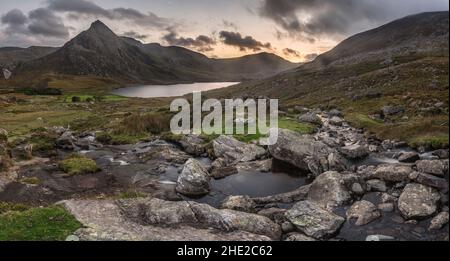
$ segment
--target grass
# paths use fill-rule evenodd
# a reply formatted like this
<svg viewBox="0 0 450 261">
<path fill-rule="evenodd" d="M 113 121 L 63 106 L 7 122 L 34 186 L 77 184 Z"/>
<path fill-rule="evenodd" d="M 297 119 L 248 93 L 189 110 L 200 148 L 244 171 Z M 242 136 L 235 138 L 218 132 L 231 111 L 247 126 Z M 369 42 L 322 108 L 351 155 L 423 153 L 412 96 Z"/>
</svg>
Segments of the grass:
<svg viewBox="0 0 450 261">
<path fill-rule="evenodd" d="M 80 223 L 64 209 L 60 207 L 52 206 L 54 207 L 40 208 L 34 208 L 26 210 L 22 209 L 18 211 L 8 211 L 0 215 L 0 241 L 62 241 L 66 239 L 66 237 L 72 234 L 78 229 L 82 227 Z"/>
<path fill-rule="evenodd" d="M 76 154 L 74 154 L 69 156 L 65 159 L 61 161 L 60 161 L 58 165 L 61 170 L 70 175 L 79 175 L 96 173 L 96 172 L 100 171 L 100 169 L 97 165 L 95 161 L 86 157 L 82 155 Z"/>
<path fill-rule="evenodd" d="M 21 211 L 25 211 L 29 209 L 30 209 L 30 207 L 26 205 L 22 204 L 11 203 L 5 202 L 0 202 L 0 215 L 8 212 L 15 211 L 13 212 Z"/>
<path fill-rule="evenodd" d="M 41 180 L 39 178 L 35 177 L 25 177 L 20 180 L 21 184 L 22 183 L 33 185 L 37 185 L 41 184 Z"/>
</svg>

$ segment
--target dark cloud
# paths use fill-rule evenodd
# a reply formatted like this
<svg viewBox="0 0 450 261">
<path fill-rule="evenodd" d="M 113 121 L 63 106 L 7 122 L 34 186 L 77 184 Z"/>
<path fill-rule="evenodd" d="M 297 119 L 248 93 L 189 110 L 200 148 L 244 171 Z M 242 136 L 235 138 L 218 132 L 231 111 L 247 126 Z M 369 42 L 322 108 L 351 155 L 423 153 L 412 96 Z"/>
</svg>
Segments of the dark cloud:
<svg viewBox="0 0 450 261">
<path fill-rule="evenodd" d="M 139 32 L 131 31 L 127 31 L 129 32 L 124 32 L 122 35 L 126 37 L 128 37 L 140 40 L 144 40 L 149 37 L 149 35 L 143 34 L 137 33 Z"/>
<path fill-rule="evenodd" d="M 385 19 L 386 15 L 386 11 L 382 4 L 375 1 L 367 0 L 264 0 L 263 4 L 260 10 L 260 14 L 264 17 L 272 19 L 286 31 L 290 34 L 302 37 L 314 37 L 326 34 L 343 34 L 348 33 L 350 29 L 359 23 L 363 23 Z"/>
<path fill-rule="evenodd" d="M 230 28 L 236 30 L 238 30 L 238 26 L 234 23 L 230 21 L 226 20 L 223 20 L 222 23 L 223 27 L 226 28 Z"/>
<path fill-rule="evenodd" d="M 217 44 L 216 40 L 214 38 L 204 35 L 200 35 L 195 38 L 189 38 L 181 37 L 173 30 L 169 30 L 168 34 L 167 34 L 163 36 L 163 40 L 167 42 L 170 45 L 187 47 L 192 48 L 196 50 L 201 52 L 205 52 L 214 50 L 213 46 Z"/>
<path fill-rule="evenodd" d="M 27 17 L 21 10 L 17 9 L 13 9 L 1 17 L 1 22 L 6 25 L 14 27 L 18 26 L 22 26 L 26 23 L 28 19 Z"/>
<path fill-rule="evenodd" d="M 236 47 L 240 49 L 240 51 L 252 50 L 253 51 L 259 51 L 263 49 L 272 49 L 272 47 L 270 43 L 263 43 L 257 40 L 250 36 L 242 37 L 241 33 L 235 32 L 226 31 L 222 31 L 219 33 L 221 40 L 222 38 L 223 43 Z"/>
<path fill-rule="evenodd" d="M 65 26 L 61 18 L 56 16 L 53 12 L 47 9 L 43 8 L 39 8 L 34 10 L 29 13 L 30 24 L 28 26 L 29 31 L 33 34 L 54 37 L 61 38 L 65 38 L 69 36 L 69 28 Z"/>
<path fill-rule="evenodd" d="M 284 55 L 294 57 L 299 58 L 301 57 L 301 53 L 293 49 L 289 48 L 285 48 L 284 50 L 283 48 L 283 53 Z"/>
<path fill-rule="evenodd" d="M 304 56 L 304 59 L 307 61 L 313 61 L 316 57 L 317 59 L 318 54 L 314 53 L 310 54 L 308 54 Z"/>
<path fill-rule="evenodd" d="M 105 9 L 92 2 L 84 0 L 48 0 L 48 8 L 56 12 L 68 12 L 72 19 L 79 19 L 85 16 L 89 16 L 97 18 L 104 17 L 113 20 L 127 20 L 139 25 L 160 28 L 166 28 L 174 25 L 174 22 L 168 19 L 160 17 L 151 12 L 143 13 L 138 10 L 130 8 L 123 8 Z"/>
</svg>

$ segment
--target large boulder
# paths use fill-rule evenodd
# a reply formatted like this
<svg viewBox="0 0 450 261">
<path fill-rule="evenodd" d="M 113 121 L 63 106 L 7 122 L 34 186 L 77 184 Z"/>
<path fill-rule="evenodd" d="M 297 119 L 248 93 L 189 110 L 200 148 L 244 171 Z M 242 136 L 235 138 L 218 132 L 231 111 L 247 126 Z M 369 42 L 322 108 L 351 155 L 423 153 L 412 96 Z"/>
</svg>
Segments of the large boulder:
<svg viewBox="0 0 450 261">
<path fill-rule="evenodd" d="M 328 209 L 332 209 L 341 205 L 351 200 L 351 195 L 348 189 L 345 185 L 344 175 L 334 171 L 329 171 L 320 175 L 314 180 L 309 189 L 308 196 L 308 200 L 312 201 L 318 204 L 322 207 Z"/>
<path fill-rule="evenodd" d="M 206 152 L 206 145 L 204 140 L 197 135 L 183 135 L 179 141 L 180 144 L 184 150 L 186 152 L 192 155 L 196 156 L 200 156 Z"/>
<path fill-rule="evenodd" d="M 333 116 L 329 121 L 329 124 L 336 126 L 342 126 L 344 122 L 345 121 L 341 118 L 337 116 Z"/>
<path fill-rule="evenodd" d="M 350 159 L 358 159 L 366 157 L 369 153 L 368 147 L 363 145 L 357 144 L 352 144 L 354 145 L 350 145 L 340 148 L 340 152 L 346 157 Z"/>
<path fill-rule="evenodd" d="M 438 176 L 444 176 L 447 171 L 448 173 L 448 168 L 449 168 L 448 164 L 448 160 L 422 160 L 416 162 L 416 166 L 419 172 L 422 172 Z"/>
<path fill-rule="evenodd" d="M 307 123 L 310 123 L 318 125 L 322 125 L 323 123 L 320 117 L 315 113 L 311 112 L 312 113 L 306 113 L 302 115 L 299 117 L 299 121 Z"/>
<path fill-rule="evenodd" d="M 84 241 L 96 241 L 100 240 L 109 241 L 256 241 L 279 240 L 281 236 L 281 228 L 269 219 L 261 216 L 230 210 L 219 210 L 209 206 L 193 202 L 172 202 L 155 199 L 143 198 L 117 201 L 75 200 L 60 202 L 84 227 L 76 231 L 75 235 Z"/>
<path fill-rule="evenodd" d="M 207 194 L 210 192 L 210 176 L 208 172 L 202 164 L 198 161 L 194 159 L 189 159 L 185 164 L 181 174 L 180 175 L 177 182 L 176 191 L 181 194 L 188 196 L 199 196 Z"/>
<path fill-rule="evenodd" d="M 398 182 L 407 181 L 409 180 L 409 176 L 413 171 L 411 167 L 406 165 L 396 164 L 384 164 L 377 167 L 371 178 L 375 178 L 390 182 Z"/>
<path fill-rule="evenodd" d="M 317 176 L 318 175 L 329 170 L 338 170 L 345 169 L 348 164 L 342 157 L 337 156 L 340 153 L 321 142 L 315 140 L 311 135 L 301 135 L 298 133 L 288 130 L 280 129 L 277 143 L 273 145 L 269 146 L 269 153 L 275 158 L 281 161 L 286 162 L 302 170 L 311 172 Z M 336 155 L 332 158 L 333 162 L 329 161 L 330 155 Z"/>
<path fill-rule="evenodd" d="M 436 188 L 445 192 L 447 192 L 449 187 L 448 182 L 446 179 L 442 178 L 429 174 L 418 172 L 413 172 L 410 176 L 411 179 L 417 183 Z"/>
<path fill-rule="evenodd" d="M 285 213 L 286 217 L 291 223 L 295 225 L 298 230 L 308 236 L 318 239 L 322 239 L 330 237 L 337 233 L 340 228 L 345 221 L 345 219 L 335 214 L 324 209 L 319 205 L 311 201 L 301 201 L 296 204 L 289 210 Z"/>
<path fill-rule="evenodd" d="M 439 230 L 443 228 L 449 221 L 449 212 L 442 212 L 439 214 L 431 220 L 429 228 L 429 230 Z"/>
<path fill-rule="evenodd" d="M 398 203 L 398 207 L 403 216 L 408 219 L 417 219 L 426 218 L 432 215 L 436 212 L 437 208 L 437 204 L 440 198 L 440 194 L 433 188 L 419 184 L 415 183 L 411 183 L 406 186 L 403 191 L 399 199 Z"/>
<path fill-rule="evenodd" d="M 351 207 L 346 213 L 348 219 L 356 218 L 357 219 L 355 223 L 356 226 L 362 226 L 368 224 L 377 219 L 381 217 L 381 215 L 376 206 L 372 203 L 368 201 L 363 200 L 361 201 L 355 202 Z"/>
<path fill-rule="evenodd" d="M 229 136 L 222 135 L 213 141 L 213 145 L 214 153 L 217 158 L 224 158 L 227 164 L 234 164 L 240 162 L 247 162 L 256 160 L 262 158 L 266 153 L 265 149 L 261 147 L 254 144 L 248 144 L 239 141 Z"/>
<path fill-rule="evenodd" d="M 399 162 L 406 163 L 413 163 L 419 160 L 420 158 L 419 154 L 415 152 L 404 152 L 406 153 L 402 153 L 398 159 Z"/>
<path fill-rule="evenodd" d="M 72 131 L 65 131 L 56 141 L 56 145 L 59 149 L 68 150 L 73 150 L 75 147 L 74 143 L 76 142 L 76 139 Z"/>
</svg>

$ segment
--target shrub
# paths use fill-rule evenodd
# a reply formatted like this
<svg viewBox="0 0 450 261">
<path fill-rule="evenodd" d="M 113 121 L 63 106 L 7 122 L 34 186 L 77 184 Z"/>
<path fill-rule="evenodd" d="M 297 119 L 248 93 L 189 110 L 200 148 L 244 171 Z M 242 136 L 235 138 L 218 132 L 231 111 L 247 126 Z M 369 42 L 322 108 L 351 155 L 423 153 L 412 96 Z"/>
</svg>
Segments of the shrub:
<svg viewBox="0 0 450 261">
<path fill-rule="evenodd" d="M 74 154 L 69 156 L 65 159 L 59 162 L 59 168 L 66 173 L 70 175 L 79 175 L 99 172 L 100 170 L 95 161 L 86 157 L 82 155 L 76 154 Z"/>
<path fill-rule="evenodd" d="M 81 102 L 81 98 L 77 96 L 73 96 L 71 99 L 72 102 L 75 103 Z"/>
</svg>

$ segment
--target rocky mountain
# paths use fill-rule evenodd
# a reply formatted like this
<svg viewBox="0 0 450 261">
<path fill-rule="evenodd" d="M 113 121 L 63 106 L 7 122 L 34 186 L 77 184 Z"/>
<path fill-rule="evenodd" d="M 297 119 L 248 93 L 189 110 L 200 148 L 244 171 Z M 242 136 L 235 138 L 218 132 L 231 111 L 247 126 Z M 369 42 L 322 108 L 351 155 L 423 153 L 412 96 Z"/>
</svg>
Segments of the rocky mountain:
<svg viewBox="0 0 450 261">
<path fill-rule="evenodd" d="M 0 67 L 9 69 L 13 69 L 18 63 L 32 60 L 40 58 L 49 54 L 57 50 L 59 48 L 51 47 L 45 47 L 33 46 L 28 48 L 10 47 L 6 47 L 0 48 Z"/>
<path fill-rule="evenodd" d="M 320 68 L 321 66 L 346 64 L 378 59 L 382 58 L 389 59 L 395 56 L 431 52 L 448 52 L 449 26 L 449 12 L 428 12 L 409 16 L 392 22 L 382 26 L 353 36 L 345 40 L 333 49 L 321 55 L 306 67 Z"/>
<path fill-rule="evenodd" d="M 239 81 L 247 79 L 254 79 L 262 76 L 273 75 L 287 69 L 295 67 L 295 65 L 277 56 L 265 53 L 257 54 L 234 59 L 211 59 L 201 54 L 179 47 L 164 47 L 158 44 L 144 44 L 131 38 L 118 36 L 104 24 L 100 21 L 95 21 L 88 30 L 81 33 L 56 51 L 40 58 L 20 64 L 13 73 L 14 77 L 28 73 L 39 74 L 52 73 L 68 75 L 88 75 L 104 77 L 130 83 L 160 83 L 206 81 Z"/>
</svg>

